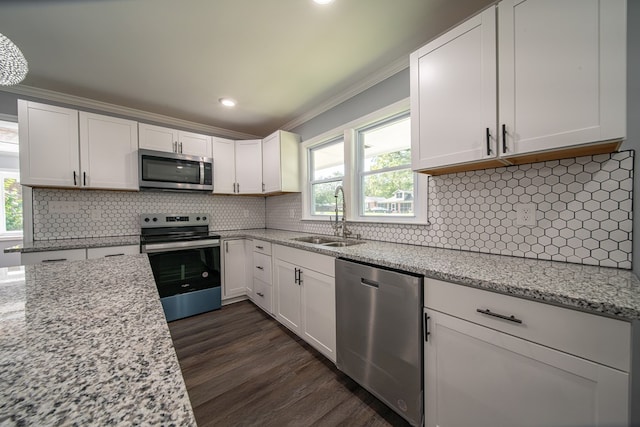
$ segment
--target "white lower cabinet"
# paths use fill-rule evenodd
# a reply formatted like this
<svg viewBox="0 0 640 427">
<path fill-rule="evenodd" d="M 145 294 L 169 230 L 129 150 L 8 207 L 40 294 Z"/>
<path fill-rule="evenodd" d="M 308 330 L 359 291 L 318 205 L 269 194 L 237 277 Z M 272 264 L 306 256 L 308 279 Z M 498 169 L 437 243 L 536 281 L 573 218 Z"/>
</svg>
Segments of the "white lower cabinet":
<svg viewBox="0 0 640 427">
<path fill-rule="evenodd" d="M 253 259 L 252 266 L 252 274 L 253 290 L 252 301 L 270 314 L 274 313 L 273 309 L 272 282 L 272 259 L 271 255 L 272 247 L 271 243 L 259 240 L 252 240 L 252 255 Z"/>
<path fill-rule="evenodd" d="M 223 262 L 224 270 L 222 296 L 223 299 L 227 299 L 242 296 L 246 294 L 247 283 L 246 264 L 245 239 L 227 239 L 222 242 Z"/>
<path fill-rule="evenodd" d="M 425 319 L 427 332 L 424 350 L 425 364 L 425 426 L 629 426 L 629 358 L 621 361 L 610 358 L 609 349 L 598 350 L 597 346 L 616 345 L 615 353 L 630 353 L 630 324 L 625 322 L 435 280 L 427 279 L 425 283 Z M 553 344 L 557 335 L 562 335 L 572 353 L 558 349 Z M 581 348 L 595 348 L 587 357 L 579 353 Z M 574 330 L 578 318 L 584 321 L 583 330 Z M 536 337 L 536 343 L 521 336 Z M 454 306 L 456 313 L 444 313 Z M 587 339 L 596 343 L 579 343 Z"/>
<path fill-rule="evenodd" d="M 27 265 L 43 263 L 50 263 L 67 261 L 82 260 L 86 259 L 86 249 L 69 249 L 63 250 L 24 253 L 21 254 L 21 265 Z"/>
<path fill-rule="evenodd" d="M 334 258 L 327 256 L 283 246 L 274 245 L 274 274 L 276 313 L 277 320 L 297 334 L 332 361 L 336 361 L 335 269 Z"/>
</svg>

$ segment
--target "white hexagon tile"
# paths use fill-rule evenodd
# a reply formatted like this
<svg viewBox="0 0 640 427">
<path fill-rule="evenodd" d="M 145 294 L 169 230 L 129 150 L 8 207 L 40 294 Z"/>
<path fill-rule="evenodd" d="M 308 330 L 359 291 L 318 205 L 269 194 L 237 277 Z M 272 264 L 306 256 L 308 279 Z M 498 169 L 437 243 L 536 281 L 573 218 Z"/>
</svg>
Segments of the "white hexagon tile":
<svg viewBox="0 0 640 427">
<path fill-rule="evenodd" d="M 367 239 L 560 261 L 630 269 L 631 263 L 633 151 L 469 172 L 429 178 L 429 225 L 406 225 L 371 223 L 353 223 L 351 229 Z M 210 228 L 220 230 L 251 228 L 269 228 L 325 234 L 333 233 L 328 221 L 301 221 L 301 195 L 293 194 L 266 198 L 169 193 L 92 191 L 33 189 L 34 238 L 38 240 L 139 234 L 138 215 L 146 212 L 209 213 L 213 220 Z M 536 211 L 535 226 L 517 225 L 517 207 L 523 204 L 534 204 Z"/>
<path fill-rule="evenodd" d="M 533 258 L 554 260 L 627 269 L 631 268 L 632 236 L 633 151 L 619 153 L 591 156 L 454 174 L 429 178 L 429 225 L 399 225 L 374 223 L 354 223 L 350 229 L 368 239 Z M 268 198 L 266 226 L 272 228 L 326 234 L 331 234 L 332 230 L 327 221 L 300 221 L 301 201 L 299 194 Z M 536 210 L 535 226 L 517 225 L 517 207 L 523 204 L 533 204 Z"/>
<path fill-rule="evenodd" d="M 265 202 L 263 197 L 242 197 L 220 196 L 186 193 L 150 192 L 87 191 L 48 189 L 33 189 L 34 240 L 43 240 L 67 238 L 97 237 L 139 234 L 139 213 L 209 213 L 211 218 L 210 228 L 218 230 L 257 228 L 265 228 Z"/>
</svg>

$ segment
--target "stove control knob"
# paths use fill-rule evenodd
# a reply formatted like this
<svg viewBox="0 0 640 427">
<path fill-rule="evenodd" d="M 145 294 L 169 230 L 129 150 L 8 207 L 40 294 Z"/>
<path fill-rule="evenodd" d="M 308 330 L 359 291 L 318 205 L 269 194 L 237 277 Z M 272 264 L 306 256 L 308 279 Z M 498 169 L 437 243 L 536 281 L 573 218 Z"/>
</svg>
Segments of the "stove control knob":
<svg viewBox="0 0 640 427">
<path fill-rule="evenodd" d="M 198 217 L 196 217 L 196 221 L 199 221 L 201 219 L 198 215 Z"/>
<path fill-rule="evenodd" d="M 208 219 L 206 218 L 208 217 L 204 216 L 202 217 L 203 221 L 206 221 Z"/>
<path fill-rule="evenodd" d="M 158 221 L 157 217 L 155 217 L 151 220 L 153 220 L 153 222 L 157 222 Z"/>
<path fill-rule="evenodd" d="M 145 222 L 149 222 L 151 220 L 147 217 L 145 218 L 144 219 Z"/>
</svg>

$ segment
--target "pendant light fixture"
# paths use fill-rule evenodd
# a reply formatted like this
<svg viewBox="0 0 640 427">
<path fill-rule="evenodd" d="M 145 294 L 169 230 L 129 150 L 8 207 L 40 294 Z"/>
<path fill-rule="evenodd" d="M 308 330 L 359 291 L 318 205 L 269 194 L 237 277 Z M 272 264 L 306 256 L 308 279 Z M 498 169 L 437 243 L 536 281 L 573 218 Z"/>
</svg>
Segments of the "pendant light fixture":
<svg viewBox="0 0 640 427">
<path fill-rule="evenodd" d="M 25 78 L 28 71 L 28 65 L 26 60 L 19 48 L 9 39 L 0 33 L 0 85 L 7 86 L 18 84 Z"/>
</svg>

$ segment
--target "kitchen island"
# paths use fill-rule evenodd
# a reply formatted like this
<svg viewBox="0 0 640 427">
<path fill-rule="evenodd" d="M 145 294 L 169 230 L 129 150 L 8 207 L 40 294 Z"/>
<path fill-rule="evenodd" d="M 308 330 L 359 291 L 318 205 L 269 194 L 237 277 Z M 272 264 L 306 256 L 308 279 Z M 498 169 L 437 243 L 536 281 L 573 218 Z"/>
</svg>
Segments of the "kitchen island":
<svg viewBox="0 0 640 427">
<path fill-rule="evenodd" d="M 0 425 L 155 425 L 196 426 L 195 420 L 146 254 L 0 269 Z"/>
</svg>

